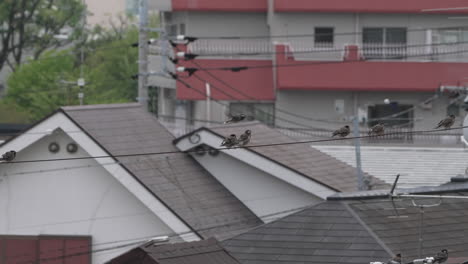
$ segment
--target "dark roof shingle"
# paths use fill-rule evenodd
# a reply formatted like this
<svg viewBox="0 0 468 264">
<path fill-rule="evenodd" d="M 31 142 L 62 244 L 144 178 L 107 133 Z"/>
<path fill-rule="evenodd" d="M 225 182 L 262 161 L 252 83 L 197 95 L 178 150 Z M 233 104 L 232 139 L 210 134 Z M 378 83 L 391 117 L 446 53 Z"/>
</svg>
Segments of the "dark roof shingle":
<svg viewBox="0 0 468 264">
<path fill-rule="evenodd" d="M 389 199 L 378 198 L 374 199 L 343 201 L 327 201 L 284 218 L 257 228 L 223 242 L 226 248 L 230 252 L 243 263 L 264 263 L 281 264 L 302 262 L 307 263 L 368 263 L 372 261 L 387 261 L 391 254 L 401 253 L 403 257 L 403 264 L 419 258 L 419 232 L 422 232 L 421 254 L 423 258 L 433 256 L 442 249 L 447 249 L 449 253 L 449 263 L 453 263 L 457 260 L 468 261 L 468 199 L 443 199 L 441 205 L 424 208 L 423 223 L 421 227 L 421 212 L 419 207 L 414 205 L 410 199 L 399 201 L 395 199 L 395 206 L 398 210 L 398 218 Z M 415 204 L 436 205 L 441 201 L 438 199 L 415 198 Z M 451 195 L 468 195 L 465 191 L 464 193 L 452 193 Z"/>
<path fill-rule="evenodd" d="M 219 238 L 227 237 L 262 223 L 254 214 L 203 168 L 187 154 L 177 153 L 179 154 L 162 155 L 132 156 L 117 158 L 136 178 L 195 230 L 205 238 L 215 235 Z M 171 151 L 178 151 L 171 142 L 174 138 L 152 115 L 143 111 L 139 104 L 118 104 L 116 105 L 101 105 L 63 108 L 66 114 L 112 155 L 119 155 Z"/>
<path fill-rule="evenodd" d="M 262 226 L 223 242 L 227 250 L 243 263 L 274 263 L 278 264 L 295 263 L 368 263 L 375 260 L 388 259 L 390 255 L 359 222 L 342 203 L 328 201 L 271 223 Z"/>
<path fill-rule="evenodd" d="M 106 263 L 108 264 L 124 264 L 131 263 L 154 264 L 239 264 L 239 262 L 233 257 L 220 245 L 216 239 L 210 239 L 194 242 L 188 242 L 171 244 L 157 245 L 147 243 L 121 255 Z"/>
</svg>

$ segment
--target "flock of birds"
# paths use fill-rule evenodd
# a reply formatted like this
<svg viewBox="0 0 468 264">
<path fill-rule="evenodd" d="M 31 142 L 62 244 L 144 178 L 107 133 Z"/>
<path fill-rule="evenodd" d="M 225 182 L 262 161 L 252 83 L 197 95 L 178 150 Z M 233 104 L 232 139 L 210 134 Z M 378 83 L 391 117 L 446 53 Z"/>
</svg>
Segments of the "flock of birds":
<svg viewBox="0 0 468 264">
<path fill-rule="evenodd" d="M 434 263 L 440 264 L 446 262 L 448 258 L 448 250 L 446 249 L 442 249 L 441 251 L 437 253 L 434 257 L 427 257 L 423 259 L 416 259 L 406 264 L 436 264 Z M 401 254 L 396 254 L 393 258 L 389 260 L 386 264 L 401 264 L 402 262 L 402 258 Z M 378 262 L 376 263 L 380 263 L 382 262 Z"/>
<path fill-rule="evenodd" d="M 379 136 L 384 135 L 385 131 L 385 127 L 383 123 L 379 123 L 370 128 L 370 129 L 368 133 L 369 136 Z M 436 129 L 443 127 L 443 128 L 447 129 L 451 127 L 454 123 L 455 119 L 455 115 L 449 115 L 449 116 L 441 120 L 435 128 Z M 347 125 L 345 126 L 340 128 L 336 130 L 332 133 L 332 137 L 338 136 L 343 138 L 349 135 L 351 131 L 349 126 Z"/>
<path fill-rule="evenodd" d="M 221 146 L 228 148 L 237 147 L 241 147 L 245 146 L 250 142 L 251 136 L 251 130 L 246 130 L 245 132 L 238 137 L 234 134 L 232 134 L 227 137 L 222 141 Z M 228 114 L 227 113 L 228 119 L 228 120 L 224 122 L 224 124 L 228 124 L 235 123 L 245 120 L 247 116 L 243 114 L 234 115 Z"/>
<path fill-rule="evenodd" d="M 232 134 L 227 137 L 225 137 L 221 144 L 222 147 L 230 148 L 238 146 L 239 147 L 246 146 L 250 141 L 252 134 L 251 130 L 247 130 L 238 137 L 234 134 Z M 384 135 L 385 131 L 385 126 L 383 123 L 379 123 L 370 128 L 368 135 L 371 136 L 380 136 Z M 435 128 L 436 129 L 443 127 L 443 128 L 448 129 L 454 124 L 455 120 L 455 115 L 449 115 L 449 116 L 441 120 Z M 227 114 L 228 118 L 224 123 L 225 124 L 237 123 L 244 120 L 248 117 L 243 114 Z M 349 125 L 346 125 L 332 132 L 332 137 L 338 136 L 342 138 L 346 137 L 350 134 L 351 130 Z"/>
</svg>

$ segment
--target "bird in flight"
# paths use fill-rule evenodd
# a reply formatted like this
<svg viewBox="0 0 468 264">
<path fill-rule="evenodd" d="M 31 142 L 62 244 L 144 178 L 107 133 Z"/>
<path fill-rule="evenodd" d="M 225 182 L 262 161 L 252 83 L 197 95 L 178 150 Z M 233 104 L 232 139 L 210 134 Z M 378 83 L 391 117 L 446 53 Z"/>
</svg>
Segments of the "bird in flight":
<svg viewBox="0 0 468 264">
<path fill-rule="evenodd" d="M 343 138 L 344 137 L 348 136 L 350 132 L 350 127 L 347 125 L 338 129 L 333 132 L 332 137 L 334 137 L 338 135 L 338 136 Z"/>
</svg>

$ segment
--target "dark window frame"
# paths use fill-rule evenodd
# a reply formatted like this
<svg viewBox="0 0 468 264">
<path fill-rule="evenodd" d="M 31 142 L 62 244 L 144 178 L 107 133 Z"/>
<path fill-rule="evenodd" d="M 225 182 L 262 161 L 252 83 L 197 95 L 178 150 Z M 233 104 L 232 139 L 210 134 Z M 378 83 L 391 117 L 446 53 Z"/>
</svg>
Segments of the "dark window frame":
<svg viewBox="0 0 468 264">
<path fill-rule="evenodd" d="M 335 42 L 334 31 L 334 27 L 315 27 L 314 30 L 314 47 L 327 47 L 331 48 L 333 47 Z M 327 32 L 322 32 L 324 31 L 329 31 Z M 323 31 L 321 32 L 318 31 Z"/>
</svg>

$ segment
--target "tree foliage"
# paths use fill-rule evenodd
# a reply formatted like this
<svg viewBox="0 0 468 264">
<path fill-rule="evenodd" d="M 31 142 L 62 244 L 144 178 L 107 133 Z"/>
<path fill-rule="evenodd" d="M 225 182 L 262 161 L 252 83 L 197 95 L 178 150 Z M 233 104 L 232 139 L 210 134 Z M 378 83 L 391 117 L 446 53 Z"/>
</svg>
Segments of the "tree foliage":
<svg viewBox="0 0 468 264">
<path fill-rule="evenodd" d="M 4 100 L 17 105 L 21 110 L 27 112 L 32 120 L 38 120 L 61 106 L 78 104 L 78 94 L 81 90 L 76 83 L 80 75 L 80 46 L 74 48 L 60 51 L 47 51 L 35 61 L 22 65 L 9 77 L 7 94 Z M 84 47 L 84 55 L 83 74 L 86 84 L 83 90 L 85 104 L 91 104 L 125 102 L 135 101 L 137 94 L 137 82 L 129 78 L 138 71 L 137 61 L 138 49 L 131 47 L 131 43 L 136 42 L 138 38 L 138 30 L 132 26 L 128 26 L 120 33 L 106 31 L 104 38 L 98 37 L 94 40 L 86 43 Z"/>
<path fill-rule="evenodd" d="M 81 35 L 83 26 L 82 19 L 85 10 L 80 0 L 0 0 L 0 71 L 7 65 L 14 71 L 24 60 L 25 55 L 36 59 L 45 51 L 49 49 L 54 49 L 65 46 L 76 40 Z M 67 29 L 68 39 L 58 37 Z"/>
</svg>

